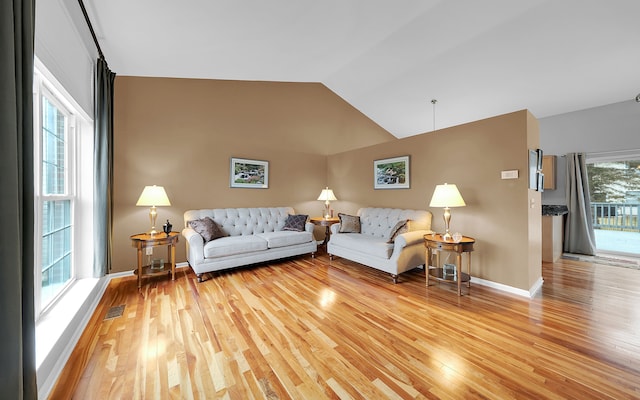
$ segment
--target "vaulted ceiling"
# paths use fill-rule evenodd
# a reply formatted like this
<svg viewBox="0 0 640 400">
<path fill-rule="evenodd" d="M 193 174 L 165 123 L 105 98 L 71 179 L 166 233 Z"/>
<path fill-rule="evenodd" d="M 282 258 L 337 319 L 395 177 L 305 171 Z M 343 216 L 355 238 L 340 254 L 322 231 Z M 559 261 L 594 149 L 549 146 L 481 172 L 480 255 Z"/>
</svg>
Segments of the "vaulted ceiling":
<svg viewBox="0 0 640 400">
<path fill-rule="evenodd" d="M 484 0 L 268 0 L 108 0 L 84 0 L 100 44 L 111 69 L 119 75 L 163 77 L 300 82 L 321 82 L 371 119 L 397 137 L 405 137 L 526 108 L 539 118 L 632 99 L 640 92 L 640 1 L 636 0 Z"/>
</svg>

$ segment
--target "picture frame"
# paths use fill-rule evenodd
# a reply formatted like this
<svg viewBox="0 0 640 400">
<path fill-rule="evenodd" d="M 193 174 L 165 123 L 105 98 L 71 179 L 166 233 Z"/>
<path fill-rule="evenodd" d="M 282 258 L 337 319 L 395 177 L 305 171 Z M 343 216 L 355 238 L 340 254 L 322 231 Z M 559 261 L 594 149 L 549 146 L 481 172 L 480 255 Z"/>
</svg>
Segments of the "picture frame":
<svg viewBox="0 0 640 400">
<path fill-rule="evenodd" d="M 230 167 L 230 188 L 247 188 L 264 189 L 268 188 L 269 166 L 269 162 L 268 161 L 239 158 L 231 158 Z"/>
<path fill-rule="evenodd" d="M 544 174 L 540 171 L 538 171 L 537 174 L 537 191 L 542 192 L 544 191 Z"/>
<path fill-rule="evenodd" d="M 537 159 L 537 169 L 538 171 L 542 171 L 543 159 L 543 150 L 539 149 L 536 149 Z"/>
<path fill-rule="evenodd" d="M 408 156 L 402 156 L 378 160 L 374 160 L 374 189 L 403 189 L 410 188 L 410 157 Z"/>
<path fill-rule="evenodd" d="M 537 190 L 538 180 L 537 172 L 538 170 L 538 154 L 536 150 L 531 150 L 531 148 L 528 152 L 528 188 L 533 190 Z"/>
</svg>

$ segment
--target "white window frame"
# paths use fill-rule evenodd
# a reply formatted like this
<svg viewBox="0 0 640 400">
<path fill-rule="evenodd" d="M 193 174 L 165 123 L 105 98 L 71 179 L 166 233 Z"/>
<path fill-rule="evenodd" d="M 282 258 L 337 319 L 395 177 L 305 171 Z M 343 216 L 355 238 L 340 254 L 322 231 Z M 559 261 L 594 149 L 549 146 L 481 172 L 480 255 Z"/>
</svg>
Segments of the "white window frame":
<svg viewBox="0 0 640 400">
<path fill-rule="evenodd" d="M 73 136 L 75 151 L 72 155 L 74 174 L 73 179 L 68 182 L 76 200 L 73 206 L 72 215 L 73 232 L 71 246 L 75 279 L 45 308 L 40 306 L 39 292 L 34 293 L 34 310 L 36 314 L 36 363 L 39 385 L 39 396 L 45 398 L 57 380 L 57 375 L 63 368 L 76 343 L 105 290 L 108 279 L 93 278 L 94 247 L 93 238 L 93 203 L 94 175 L 93 155 L 94 147 L 94 125 L 92 117 L 73 97 L 58 80 L 36 56 L 34 60 L 34 190 L 35 196 L 33 205 L 36 221 L 41 218 L 42 208 L 42 199 L 38 198 L 41 188 L 41 172 L 42 164 L 39 153 L 41 149 L 41 132 L 39 91 L 43 87 L 51 93 L 73 117 Z M 39 254 L 42 250 L 42 223 L 37 223 L 34 229 L 34 261 L 35 288 L 40 288 L 41 282 Z M 61 73 L 60 77 L 68 84 L 80 83 L 81 77 L 69 77 Z M 88 74 L 85 87 L 93 88 L 93 74 Z"/>
<path fill-rule="evenodd" d="M 79 209 L 79 175 L 81 141 L 79 137 L 83 126 L 88 126 L 87 118 L 68 94 L 36 58 L 36 68 L 34 68 L 33 104 L 34 112 L 34 189 L 35 196 L 34 207 L 35 220 L 34 235 L 34 297 L 36 321 L 45 314 L 66 292 L 75 282 L 78 277 L 78 240 L 85 232 L 79 233 L 77 224 Z M 44 201 L 71 200 L 71 273 L 70 278 L 59 292 L 47 304 L 42 304 L 42 251 L 43 217 L 42 213 Z M 43 107 L 43 96 L 67 117 L 65 144 L 65 169 L 66 178 L 64 194 L 45 194 L 42 187 L 43 179 L 42 151 Z"/>
</svg>

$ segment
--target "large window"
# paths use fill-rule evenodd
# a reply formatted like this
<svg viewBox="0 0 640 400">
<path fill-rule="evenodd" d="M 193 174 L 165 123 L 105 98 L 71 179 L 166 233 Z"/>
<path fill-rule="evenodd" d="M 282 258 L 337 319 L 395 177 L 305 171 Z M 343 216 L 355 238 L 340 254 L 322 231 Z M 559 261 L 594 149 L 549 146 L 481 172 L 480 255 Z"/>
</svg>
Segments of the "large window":
<svg viewBox="0 0 640 400">
<path fill-rule="evenodd" d="M 38 315 L 56 300 L 74 280 L 76 276 L 74 249 L 75 219 L 77 198 L 76 149 L 76 117 L 59 94 L 55 92 L 44 76 L 36 72 L 34 79 L 34 141 L 36 177 L 36 197 L 35 258 L 36 262 L 35 279 L 36 311 Z"/>
<path fill-rule="evenodd" d="M 40 94 L 42 126 L 40 130 L 41 170 L 41 182 L 40 186 L 42 211 L 41 216 L 42 237 L 41 256 L 41 304 L 45 306 L 51 302 L 73 278 L 72 247 L 72 220 L 73 200 L 72 151 L 73 147 L 71 121 L 69 114 L 61 106 L 56 104 L 52 95 L 44 90 Z"/>
</svg>

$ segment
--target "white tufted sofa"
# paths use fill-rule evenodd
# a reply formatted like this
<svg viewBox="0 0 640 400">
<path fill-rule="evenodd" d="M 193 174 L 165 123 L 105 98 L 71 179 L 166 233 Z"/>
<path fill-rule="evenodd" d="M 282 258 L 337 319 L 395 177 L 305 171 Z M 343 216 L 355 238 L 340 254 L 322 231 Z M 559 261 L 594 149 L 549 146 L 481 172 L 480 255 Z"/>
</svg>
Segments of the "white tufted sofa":
<svg viewBox="0 0 640 400">
<path fill-rule="evenodd" d="M 432 233 L 431 228 L 432 213 L 425 210 L 414 210 L 387 208 L 361 208 L 357 214 L 360 218 L 361 233 L 340 233 L 340 224 L 331 225 L 331 234 L 327 249 L 331 259 L 335 256 L 339 256 L 391 274 L 395 284 L 399 274 L 425 264 L 425 256 L 424 235 Z M 408 220 L 407 232 L 398 235 L 392 243 L 388 243 L 391 229 L 401 220 Z"/>
<path fill-rule="evenodd" d="M 314 224 L 307 222 L 303 232 L 283 230 L 287 216 L 294 213 L 294 209 L 290 207 L 271 207 L 269 208 L 234 208 L 189 210 L 184 213 L 184 221 L 185 227 L 182 231 L 182 235 L 186 239 L 187 257 L 189 264 L 196 274 L 200 283 L 204 273 L 298 255 L 311 252 L 312 258 L 317 250 L 317 245 L 313 235 Z M 205 244 L 202 236 L 188 225 L 189 221 L 204 218 L 209 216 L 222 230 L 227 236 L 210 241 Z"/>
</svg>

